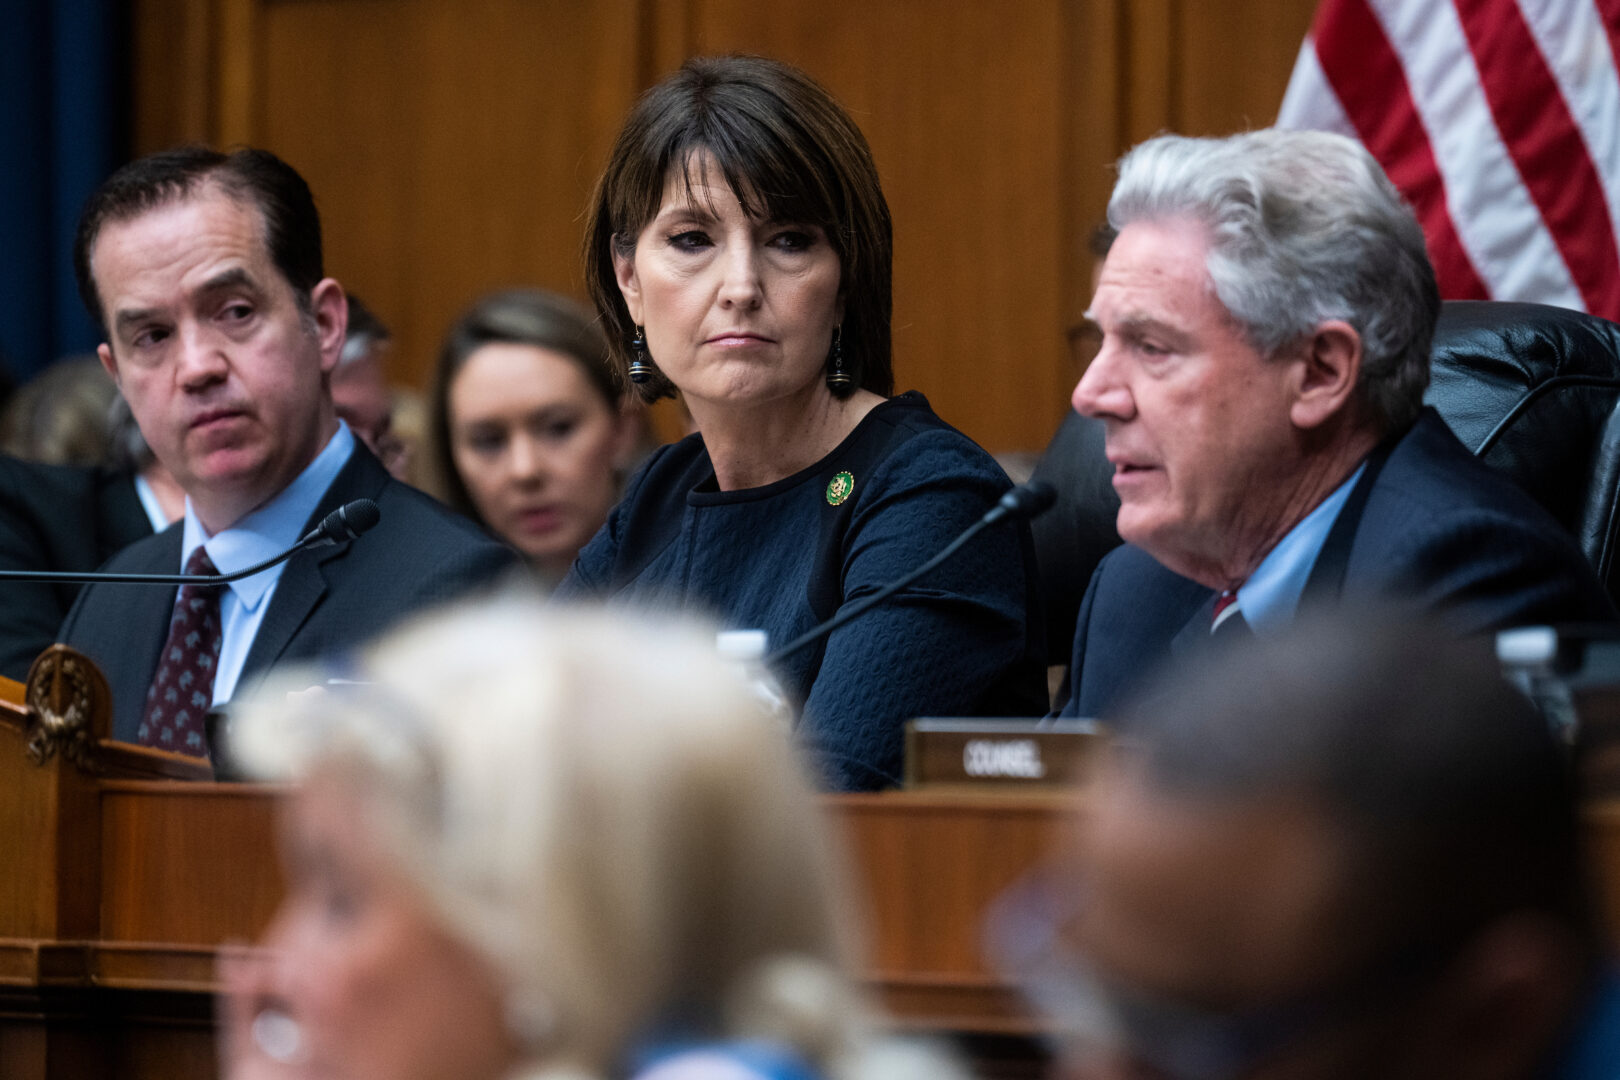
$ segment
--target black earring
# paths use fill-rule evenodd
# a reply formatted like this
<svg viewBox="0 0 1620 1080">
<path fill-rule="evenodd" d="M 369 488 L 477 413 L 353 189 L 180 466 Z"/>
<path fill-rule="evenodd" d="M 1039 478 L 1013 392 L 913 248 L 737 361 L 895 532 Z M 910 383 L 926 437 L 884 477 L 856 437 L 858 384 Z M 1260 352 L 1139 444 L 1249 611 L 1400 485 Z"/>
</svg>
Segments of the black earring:
<svg viewBox="0 0 1620 1080">
<path fill-rule="evenodd" d="M 628 368 L 628 375 L 631 381 L 639 385 L 647 383 L 652 377 L 654 369 L 649 360 L 646 349 L 646 341 L 644 328 L 638 324 L 630 346 L 633 355 Z"/>
<path fill-rule="evenodd" d="M 827 387 L 836 394 L 840 394 L 852 387 L 853 379 L 844 367 L 841 339 L 841 327 L 835 327 L 829 354 L 829 368 L 826 378 Z"/>
</svg>

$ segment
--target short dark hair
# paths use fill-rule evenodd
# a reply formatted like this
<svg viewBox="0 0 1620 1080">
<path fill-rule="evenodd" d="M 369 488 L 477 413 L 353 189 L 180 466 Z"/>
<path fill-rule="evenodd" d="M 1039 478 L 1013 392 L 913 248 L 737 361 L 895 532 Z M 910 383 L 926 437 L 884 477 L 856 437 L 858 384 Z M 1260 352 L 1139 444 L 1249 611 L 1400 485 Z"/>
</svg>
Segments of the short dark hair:
<svg viewBox="0 0 1620 1080">
<path fill-rule="evenodd" d="M 844 310 L 841 338 L 844 363 L 854 385 L 885 396 L 892 392 L 892 223 L 869 146 L 857 126 L 826 90 L 797 68 L 759 56 L 733 56 L 688 59 L 681 69 L 644 93 L 627 118 L 594 194 L 585 252 L 587 285 L 608 336 L 615 373 L 628 386 L 629 340 L 635 329 L 617 283 L 612 255 L 632 255 L 637 237 L 659 211 L 667 181 L 677 169 L 690 190 L 695 154 L 709 153 L 748 216 L 817 225 L 839 256 Z M 660 372 L 636 389 L 647 402 L 673 395 L 674 386 Z"/>
<path fill-rule="evenodd" d="M 92 193 L 80 216 L 74 247 L 74 266 L 80 296 L 93 319 L 107 332 L 107 319 L 91 268 L 92 250 L 104 227 L 197 194 L 205 184 L 214 183 L 230 197 L 257 207 L 263 220 L 265 241 L 273 263 L 292 288 L 301 308 L 307 311 L 311 292 L 324 276 L 320 219 L 309 187 L 297 171 L 270 151 L 246 147 L 227 154 L 199 145 L 189 145 L 141 157 L 121 167 Z"/>
<path fill-rule="evenodd" d="M 1365 918 L 1363 927 L 1374 948 L 1454 950 L 1500 916 L 1527 911 L 1549 916 L 1598 956 L 1598 935 L 1580 843 L 1577 787 L 1572 756 L 1527 698 L 1503 680 L 1489 640 L 1459 641 L 1438 625 L 1389 612 L 1304 615 L 1288 635 L 1185 666 L 1119 716 L 1119 729 L 1141 756 L 1146 783 L 1170 795 L 1240 801 L 1302 795 L 1344 841 L 1354 868 L 1347 898 Z"/>
<path fill-rule="evenodd" d="M 479 300 L 451 326 L 442 345 L 431 388 L 429 420 L 433 459 L 442 477 L 448 505 L 477 521 L 483 521 L 452 458 L 450 431 L 449 398 L 451 384 L 470 356 L 485 345 L 506 343 L 531 346 L 555 352 L 573 360 L 591 386 L 613 410 L 618 408 L 622 395 L 608 359 L 608 344 L 586 308 L 565 296 L 540 290 L 520 289 L 493 293 Z"/>
</svg>

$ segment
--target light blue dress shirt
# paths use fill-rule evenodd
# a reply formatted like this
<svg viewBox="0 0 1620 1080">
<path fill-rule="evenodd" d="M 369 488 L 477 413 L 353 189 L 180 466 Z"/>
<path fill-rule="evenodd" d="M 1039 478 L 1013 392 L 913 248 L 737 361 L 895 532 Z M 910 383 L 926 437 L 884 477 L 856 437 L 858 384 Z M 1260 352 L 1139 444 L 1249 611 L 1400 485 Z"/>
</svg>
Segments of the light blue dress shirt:
<svg viewBox="0 0 1620 1080">
<path fill-rule="evenodd" d="M 354 450 L 354 436 L 341 419 L 336 433 L 306 469 L 273 500 L 210 537 L 196 516 L 188 496 L 186 503 L 180 573 L 196 547 L 204 546 L 219 573 L 231 573 L 271 558 L 300 540 L 306 523 Z M 213 686 L 214 707 L 229 702 L 286 562 L 229 585 L 221 597 L 222 643 Z"/>
<path fill-rule="evenodd" d="M 1292 622 L 1313 568 L 1337 518 L 1366 467 L 1364 462 L 1336 489 L 1282 538 L 1237 591 L 1237 608 L 1250 628 L 1257 634 L 1277 633 Z"/>
<path fill-rule="evenodd" d="M 172 523 L 168 518 L 153 487 L 144 475 L 136 474 L 132 480 L 139 500 L 143 509 L 152 525 L 154 532 L 162 532 Z"/>
</svg>

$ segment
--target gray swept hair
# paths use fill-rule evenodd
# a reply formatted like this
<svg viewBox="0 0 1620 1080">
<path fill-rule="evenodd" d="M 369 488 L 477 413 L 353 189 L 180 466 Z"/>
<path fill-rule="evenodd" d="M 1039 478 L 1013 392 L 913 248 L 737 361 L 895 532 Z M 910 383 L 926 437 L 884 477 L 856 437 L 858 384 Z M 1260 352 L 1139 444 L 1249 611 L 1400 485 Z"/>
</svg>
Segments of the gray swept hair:
<svg viewBox="0 0 1620 1080">
<path fill-rule="evenodd" d="M 427 900 L 446 926 L 499 974 L 508 994 L 508 1023 L 527 1052 L 516 1073 L 525 1080 L 580 1080 L 614 1075 L 627 1049 L 673 1019 L 691 1025 L 695 1037 L 763 1038 L 790 1046 L 831 1080 L 871 1080 L 886 1055 L 847 972 L 856 948 L 839 856 L 784 725 L 737 666 L 718 653 L 714 627 L 683 616 L 540 605 L 538 598 L 510 594 L 429 615 L 389 635 L 361 656 L 352 674 L 364 682 L 289 696 L 287 689 L 312 685 L 312 671 L 281 674 L 237 711 L 230 728 L 232 754 L 253 777 L 331 782 L 360 797 L 364 829 Z M 955 1080 L 960 1074 L 948 1067 L 918 1074 Z"/>
<path fill-rule="evenodd" d="M 1359 333 L 1363 345 L 1360 393 L 1382 434 L 1401 433 L 1417 419 L 1429 377 L 1429 352 L 1440 296 L 1420 225 L 1374 158 L 1355 140 L 1333 133 L 1266 129 L 1216 139 L 1161 135 L 1134 148 L 1119 162 L 1119 176 L 1108 206 L 1108 223 L 1118 230 L 1134 222 L 1189 216 L 1209 228 L 1211 247 L 1205 265 L 1216 296 L 1258 351 L 1269 357 L 1304 340 L 1325 320 L 1344 320 Z"/>
</svg>

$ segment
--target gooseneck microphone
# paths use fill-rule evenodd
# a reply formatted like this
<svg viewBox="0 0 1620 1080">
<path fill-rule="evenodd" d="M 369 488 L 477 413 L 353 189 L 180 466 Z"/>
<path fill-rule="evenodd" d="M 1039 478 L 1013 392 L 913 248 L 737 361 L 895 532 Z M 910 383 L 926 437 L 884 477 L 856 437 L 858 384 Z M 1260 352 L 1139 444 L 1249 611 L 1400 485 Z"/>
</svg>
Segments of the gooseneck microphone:
<svg viewBox="0 0 1620 1080">
<path fill-rule="evenodd" d="M 872 594 L 843 608 L 830 619 L 806 632 L 765 658 L 766 665 L 772 665 L 821 639 L 856 618 L 947 560 L 984 529 L 1007 519 L 1019 520 L 1033 518 L 1051 507 L 1056 501 L 1056 490 L 1041 480 L 1014 487 L 1002 496 L 998 503 L 926 562 Z"/>
<path fill-rule="evenodd" d="M 313 529 L 289 549 L 258 564 L 231 573 L 213 575 L 149 574 L 0 570 L 0 582 L 9 581 L 61 582 L 82 584 L 105 583 L 223 585 L 257 574 L 286 560 L 303 550 L 349 542 L 374 527 L 380 519 L 380 509 L 372 499 L 358 499 L 345 504 L 329 514 Z"/>
</svg>

